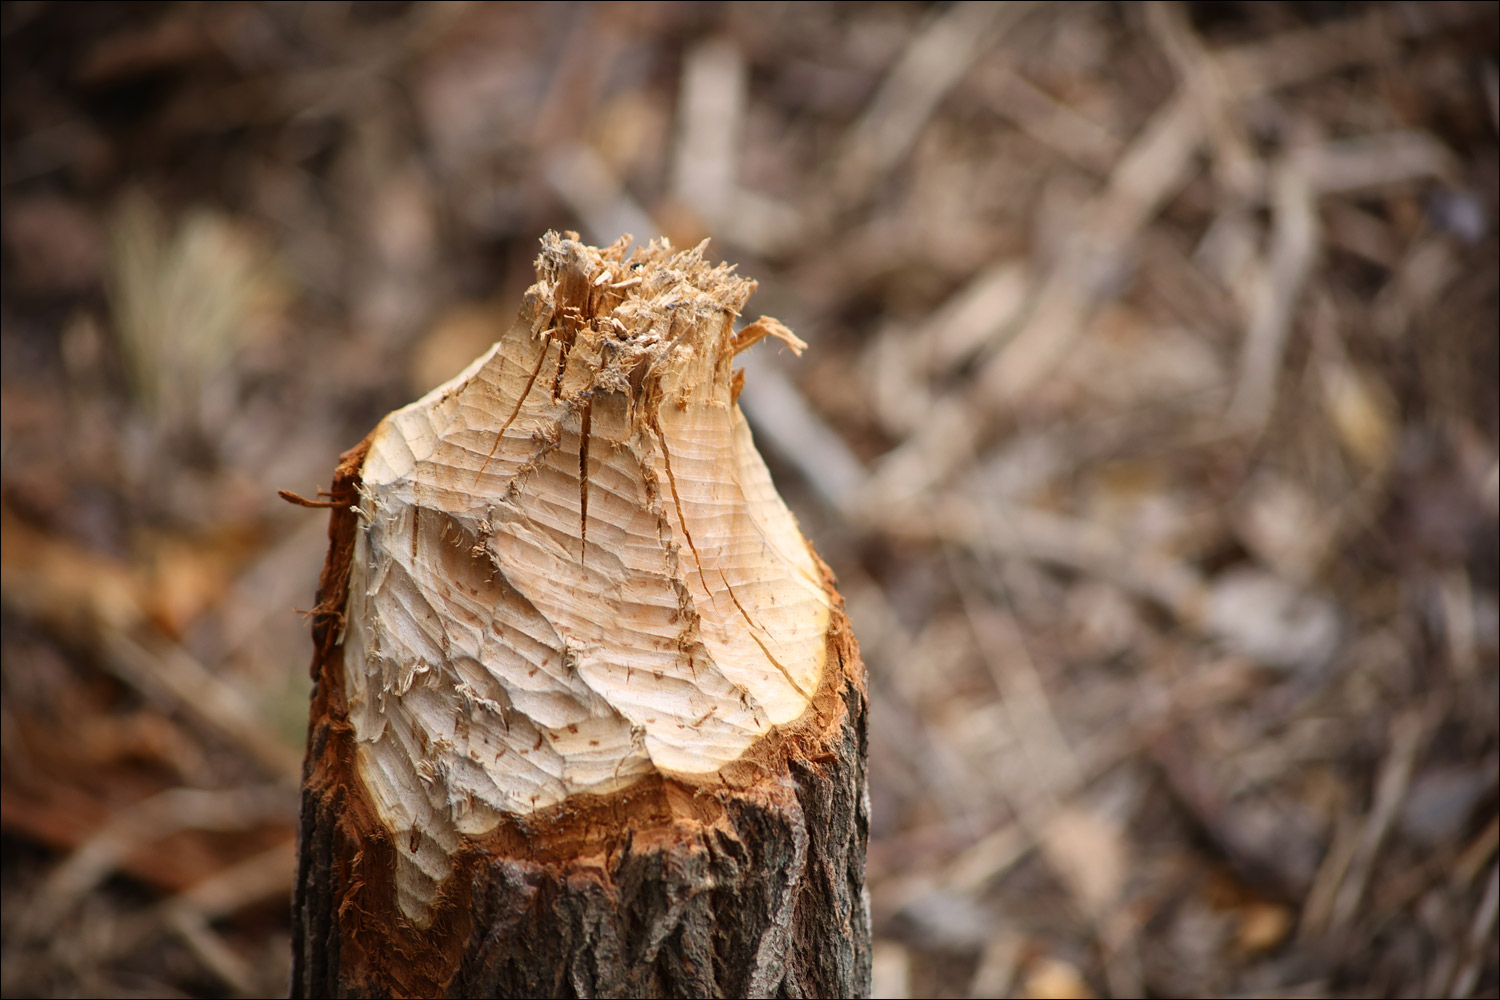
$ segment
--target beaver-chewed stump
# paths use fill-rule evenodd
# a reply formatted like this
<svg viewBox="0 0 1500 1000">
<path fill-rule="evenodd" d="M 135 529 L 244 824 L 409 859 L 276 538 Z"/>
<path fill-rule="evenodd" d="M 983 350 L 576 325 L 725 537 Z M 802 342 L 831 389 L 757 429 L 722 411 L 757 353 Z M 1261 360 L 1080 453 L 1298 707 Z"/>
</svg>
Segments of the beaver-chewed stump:
<svg viewBox="0 0 1500 1000">
<path fill-rule="evenodd" d="M 339 463 L 332 487 L 331 542 L 314 621 L 315 661 L 295 903 L 293 996 L 859 996 L 869 992 L 870 928 L 863 880 L 867 831 L 865 672 L 832 580 L 776 492 L 738 406 L 734 354 L 767 335 L 802 345 L 774 318 L 733 328 L 754 283 L 660 242 L 626 256 L 626 240 L 601 250 L 549 233 L 517 322 L 459 377 L 385 419 Z"/>
</svg>

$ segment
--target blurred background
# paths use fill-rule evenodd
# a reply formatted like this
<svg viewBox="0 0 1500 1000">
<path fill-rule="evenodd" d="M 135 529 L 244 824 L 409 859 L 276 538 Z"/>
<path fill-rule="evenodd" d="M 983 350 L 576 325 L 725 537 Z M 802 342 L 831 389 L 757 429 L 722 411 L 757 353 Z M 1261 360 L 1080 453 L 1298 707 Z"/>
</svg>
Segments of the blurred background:
<svg viewBox="0 0 1500 1000">
<path fill-rule="evenodd" d="M 812 345 L 800 361 L 768 343 L 751 351 L 743 403 L 784 496 L 837 576 L 871 673 L 872 906 L 878 996 L 1495 996 L 1497 992 L 1497 492 L 1499 287 L 1496 4 L 884 4 L 10 3 L 3 9 L 3 305 L 0 309 L 3 489 L 3 992 L 7 995 L 248 996 L 284 993 L 299 772 L 310 684 L 307 618 L 326 545 L 326 515 L 279 502 L 278 487 L 312 496 L 378 418 L 460 371 L 513 317 L 547 228 L 698 243 L 762 283 L 747 315 L 775 314 Z"/>
</svg>

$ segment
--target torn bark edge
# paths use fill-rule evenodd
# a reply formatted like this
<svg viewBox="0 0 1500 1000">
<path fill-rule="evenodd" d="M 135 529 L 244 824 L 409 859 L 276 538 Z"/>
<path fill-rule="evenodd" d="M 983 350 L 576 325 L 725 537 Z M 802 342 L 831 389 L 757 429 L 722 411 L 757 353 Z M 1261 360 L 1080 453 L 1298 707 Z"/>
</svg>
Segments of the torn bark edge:
<svg viewBox="0 0 1500 1000">
<path fill-rule="evenodd" d="M 278 489 L 277 494 L 279 498 L 293 505 L 308 508 L 329 508 L 337 505 L 337 501 L 329 500 L 312 500 L 304 497 L 290 490 Z M 318 490 L 320 496 L 326 495 L 328 491 Z"/>
<path fill-rule="evenodd" d="M 466 839 L 441 890 L 429 928 L 415 928 L 399 913 L 394 884 L 396 848 L 358 773 L 353 730 L 345 701 L 343 641 L 350 571 L 356 535 L 359 474 L 370 444 L 369 437 L 341 456 L 330 491 L 329 547 L 313 613 L 313 690 L 303 784 L 292 936 L 294 953 L 291 995 L 435 996 L 468 989 L 493 990 L 515 959 L 496 958 L 497 936 L 524 938 L 526 920 L 541 912 L 536 901 L 586 882 L 612 901 L 629 890 L 616 882 L 625 863 L 672 864 L 716 841 L 740 842 L 770 825 L 803 846 L 799 870 L 785 872 L 789 906 L 785 968 L 771 988 L 797 995 L 862 995 L 870 986 L 870 926 L 864 891 L 864 861 L 869 819 L 865 783 L 867 695 L 865 671 L 830 570 L 813 552 L 832 603 L 823 676 L 809 708 L 793 723 L 775 728 L 735 761 L 711 775 L 652 775 L 617 793 L 576 796 L 535 815 L 507 819 L 488 836 Z M 504 931 L 476 925 L 476 908 L 519 885 L 525 914 L 512 914 Z M 829 782 L 847 787 L 847 822 L 835 824 L 827 802 L 810 801 Z M 842 860 L 831 862 L 826 846 L 835 848 Z M 758 989 L 748 980 L 737 991 Z M 841 910 L 838 926 L 826 925 Z M 631 994 L 645 984 L 632 980 Z"/>
<path fill-rule="evenodd" d="M 328 553 L 320 577 L 312 624 L 315 654 L 311 669 L 312 678 L 316 683 L 320 677 L 320 663 L 327 659 L 342 636 L 355 537 L 360 522 L 356 510 L 360 472 L 371 444 L 373 432 L 353 448 L 343 453 L 337 465 L 326 503 L 304 502 L 308 506 L 327 506 L 330 510 Z M 287 491 L 277 491 L 284 496 Z"/>
</svg>

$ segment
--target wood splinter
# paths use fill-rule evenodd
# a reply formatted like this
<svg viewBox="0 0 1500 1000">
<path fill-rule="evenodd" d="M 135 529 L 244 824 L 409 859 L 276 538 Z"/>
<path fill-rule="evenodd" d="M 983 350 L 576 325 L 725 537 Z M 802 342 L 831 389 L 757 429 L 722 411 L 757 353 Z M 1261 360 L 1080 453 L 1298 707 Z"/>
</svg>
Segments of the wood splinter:
<svg viewBox="0 0 1500 1000">
<path fill-rule="evenodd" d="M 870 927 L 864 880 L 867 822 L 864 668 L 832 580 L 777 494 L 738 407 L 733 355 L 767 335 L 803 347 L 787 327 L 766 316 L 735 334 L 733 323 L 756 284 L 660 241 L 626 256 L 627 238 L 601 250 L 549 232 L 518 319 L 492 348 L 455 379 L 388 417 L 339 463 L 331 490 L 330 546 L 320 584 L 294 920 L 293 996 L 862 996 L 870 990 Z"/>
</svg>

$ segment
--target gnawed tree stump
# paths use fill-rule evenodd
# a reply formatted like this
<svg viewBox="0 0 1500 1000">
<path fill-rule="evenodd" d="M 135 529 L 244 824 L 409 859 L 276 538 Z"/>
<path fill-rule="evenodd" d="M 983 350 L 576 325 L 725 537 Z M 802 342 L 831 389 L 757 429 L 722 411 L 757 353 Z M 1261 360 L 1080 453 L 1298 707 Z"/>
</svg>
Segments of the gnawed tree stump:
<svg viewBox="0 0 1500 1000">
<path fill-rule="evenodd" d="M 493 348 L 456 379 L 387 418 L 340 462 L 332 488 L 331 546 L 320 585 L 295 908 L 293 996 L 862 996 L 869 990 L 869 922 L 863 887 L 867 823 L 864 670 L 831 578 L 776 493 L 738 407 L 733 355 L 767 334 L 801 346 L 775 319 L 732 328 L 755 283 L 658 243 L 625 258 L 625 241 L 600 251 L 549 233 L 519 319 Z"/>
</svg>

